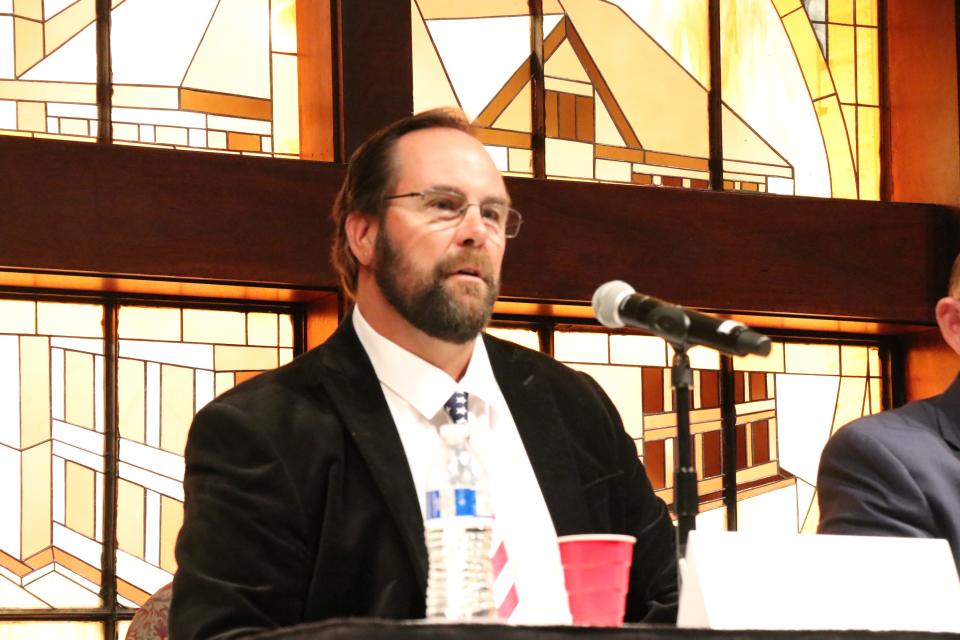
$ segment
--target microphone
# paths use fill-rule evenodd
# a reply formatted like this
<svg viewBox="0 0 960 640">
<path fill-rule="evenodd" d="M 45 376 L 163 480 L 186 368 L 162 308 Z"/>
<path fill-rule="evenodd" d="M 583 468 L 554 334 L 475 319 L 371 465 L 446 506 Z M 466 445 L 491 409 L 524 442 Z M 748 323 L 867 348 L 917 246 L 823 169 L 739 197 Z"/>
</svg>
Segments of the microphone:
<svg viewBox="0 0 960 640">
<path fill-rule="evenodd" d="M 623 281 L 613 280 L 598 287 L 593 296 L 592 305 L 597 320 L 606 327 L 621 328 L 628 325 L 645 329 L 669 341 L 701 345 L 732 355 L 741 355 L 753 354 L 765 356 L 771 351 L 770 339 L 737 321 L 719 318 L 688 309 L 636 292 L 632 286 Z"/>
</svg>

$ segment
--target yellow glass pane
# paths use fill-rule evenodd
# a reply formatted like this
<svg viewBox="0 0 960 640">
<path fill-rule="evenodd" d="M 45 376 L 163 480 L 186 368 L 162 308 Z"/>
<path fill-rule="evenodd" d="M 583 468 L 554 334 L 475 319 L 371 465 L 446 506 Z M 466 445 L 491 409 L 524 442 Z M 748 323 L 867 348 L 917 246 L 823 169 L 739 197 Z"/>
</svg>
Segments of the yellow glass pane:
<svg viewBox="0 0 960 640">
<path fill-rule="evenodd" d="M 859 27 L 856 29 L 857 101 L 861 104 L 871 105 L 875 106 L 879 104 L 878 60 L 878 28 Z"/>
<path fill-rule="evenodd" d="M 94 84 L 62 82 L 53 82 L 0 80 L 0 95 L 7 99 L 43 102 L 49 101 L 68 102 L 83 104 L 96 104 L 96 88 Z"/>
<path fill-rule="evenodd" d="M 414 113 L 437 107 L 459 106 L 449 80 L 415 1 L 411 0 L 412 30 L 413 89 Z"/>
<path fill-rule="evenodd" d="M 871 347 L 868 352 L 869 366 L 869 376 L 878 377 L 881 375 L 881 366 L 879 354 L 879 349 L 875 347 Z"/>
<path fill-rule="evenodd" d="M 508 159 L 509 173 L 514 174 L 524 174 L 529 175 L 532 171 L 532 151 L 527 149 L 508 148 Z"/>
<path fill-rule="evenodd" d="M 601 99 L 595 100 L 595 140 L 598 144 L 602 144 L 622 147 L 626 145 L 604 103 Z"/>
<path fill-rule="evenodd" d="M 0 624 L 0 640 L 35 640 L 43 638 L 68 638 L 72 640 L 104 640 L 104 628 L 101 622 L 51 621 L 36 622 L 32 621 L 5 621 Z"/>
<path fill-rule="evenodd" d="M 120 549 L 140 558 L 144 558 L 145 526 L 145 491 L 143 487 L 119 478 L 118 493 L 117 542 Z"/>
<path fill-rule="evenodd" d="M 192 369 L 168 365 L 161 365 L 161 428 L 160 447 L 168 451 L 182 455 L 184 450 L 187 434 L 194 415 L 194 373 Z"/>
<path fill-rule="evenodd" d="M 24 559 L 50 546 L 52 522 L 51 442 L 47 441 L 22 452 L 21 456 L 21 501 L 21 554 Z M 4 490 L 15 490 L 12 486 Z"/>
<path fill-rule="evenodd" d="M 546 171 L 549 176 L 592 179 L 594 161 L 593 144 L 548 138 L 546 138 Z"/>
<path fill-rule="evenodd" d="M 827 18 L 829 22 L 839 22 L 847 24 L 853 24 L 854 20 L 854 0 L 829 0 L 827 3 Z"/>
<path fill-rule="evenodd" d="M 506 107 L 503 112 L 495 121 L 493 125 L 494 128 L 525 132 L 532 132 L 531 99 L 531 85 L 528 81 L 515 99 Z"/>
<path fill-rule="evenodd" d="M 174 554 L 175 543 L 183 521 L 183 503 L 177 500 L 161 495 L 160 548 L 160 567 L 173 574 L 176 570 L 177 566 Z"/>
<path fill-rule="evenodd" d="M 720 368 L 720 355 L 718 351 L 701 346 L 696 346 L 688 349 L 688 356 L 690 360 L 691 368 L 698 369 L 716 370 Z M 667 344 L 667 362 L 672 364 L 675 352 L 671 345 Z"/>
<path fill-rule="evenodd" d="M 272 48 L 273 52 L 297 53 L 296 0 L 271 0 L 271 28 Z"/>
<path fill-rule="evenodd" d="M 129 359 L 118 359 L 118 394 L 119 428 L 121 437 L 143 443 L 145 438 L 145 366 L 143 362 Z"/>
<path fill-rule="evenodd" d="M 866 391 L 866 379 L 857 377 L 851 378 L 841 378 L 832 431 L 834 433 L 843 426 L 863 415 L 864 398 Z"/>
<path fill-rule="evenodd" d="M 487 333 L 498 338 L 512 342 L 533 350 L 540 351 L 540 344 L 538 332 L 527 329 L 496 327 L 488 327 L 486 330 Z"/>
<path fill-rule="evenodd" d="M 824 61 L 822 52 L 811 24 L 804 12 L 793 12 L 783 18 L 783 24 L 793 46 L 801 70 L 811 95 L 814 100 L 830 94 L 834 92 L 834 86 L 830 74 Z"/>
<path fill-rule="evenodd" d="M 272 103 L 273 129 L 273 152 L 279 154 L 299 155 L 300 149 L 298 75 L 297 58 L 291 55 L 279 54 L 272 54 L 272 65 L 273 99 Z"/>
<path fill-rule="evenodd" d="M 90 429 L 94 429 L 94 398 L 95 392 L 94 369 L 94 360 L 91 354 L 67 351 L 65 355 L 65 387 L 66 391 L 65 412 L 66 422 Z"/>
<path fill-rule="evenodd" d="M 597 179 L 618 182 L 630 182 L 632 173 L 632 164 L 629 162 L 615 161 L 611 160 L 597 159 L 595 163 L 595 175 Z"/>
<path fill-rule="evenodd" d="M 876 413 L 883 410 L 881 380 L 882 379 L 876 378 L 869 379 L 870 395 L 870 413 Z"/>
<path fill-rule="evenodd" d="M 635 439 L 643 439 L 642 378 L 642 369 L 634 367 L 613 366 L 609 365 L 603 366 L 584 364 L 572 364 L 571 367 L 585 372 L 595 379 L 609 396 L 616 407 L 622 419 L 627 432 Z"/>
<path fill-rule="evenodd" d="M 43 41 L 43 23 L 17 18 L 14 21 L 16 69 L 17 76 L 26 71 L 42 58 L 44 54 Z"/>
<path fill-rule="evenodd" d="M 278 316 L 274 313 L 266 313 L 252 312 L 247 314 L 247 344 L 254 346 L 278 346 Z"/>
<path fill-rule="evenodd" d="M 292 316 L 285 314 L 281 314 L 279 317 L 279 346 L 284 347 L 294 347 L 294 334 L 293 320 Z"/>
<path fill-rule="evenodd" d="M 68 527 L 93 540 L 95 533 L 95 474 L 93 470 L 70 461 L 66 461 L 66 503 L 65 520 Z"/>
<path fill-rule="evenodd" d="M 113 107 L 149 108 L 154 109 L 177 109 L 180 105 L 179 93 L 175 87 L 153 87 L 129 86 L 114 84 Z"/>
<path fill-rule="evenodd" d="M 475 3 L 450 2 L 449 0 L 418 0 L 417 4 L 425 17 L 429 19 L 444 18 L 454 18 L 473 17 L 478 15 L 497 16 L 528 15 L 528 6 L 526 0 L 484 0 L 480 9 Z M 544 2 L 544 11 L 548 12 L 548 2 Z"/>
<path fill-rule="evenodd" d="M 10 300 L 0 300 L 0 333 L 23 334 L 29 335 L 35 333 L 36 325 L 36 303 L 32 301 Z"/>
<path fill-rule="evenodd" d="M 216 346 L 214 356 L 214 366 L 217 371 L 243 371 L 272 369 L 278 367 L 278 352 L 276 348 L 253 347 L 238 347 Z"/>
<path fill-rule="evenodd" d="M 21 447 L 28 447 L 50 438 L 51 401 L 50 382 L 50 355 L 48 338 L 43 337 L 24 336 L 20 338 L 20 401 Z M 89 389 L 92 403 L 92 385 Z"/>
<path fill-rule="evenodd" d="M 779 15 L 782 16 L 801 7 L 801 0 L 773 0 L 774 5 Z"/>
<path fill-rule="evenodd" d="M 771 345 L 771 352 L 766 356 L 748 355 L 750 356 L 735 356 L 732 360 L 734 369 L 740 371 L 771 372 L 774 373 L 781 373 L 785 372 L 784 361 L 784 343 L 774 342 Z"/>
<path fill-rule="evenodd" d="M 242 3 L 219 3 L 184 78 L 183 87 L 212 91 L 220 93 L 269 99 L 271 95 L 270 86 L 270 58 L 263 53 L 270 50 L 269 43 L 270 31 L 269 0 L 250 0 Z"/>
<path fill-rule="evenodd" d="M 99 305 L 90 305 L 82 304 L 37 302 L 37 333 L 47 335 L 79 337 L 92 337 L 99 338 L 103 337 L 103 307 Z"/>
<path fill-rule="evenodd" d="M 857 58 L 855 52 L 855 34 L 854 27 L 842 25 L 828 24 L 828 36 L 829 66 L 841 102 L 852 103 L 857 102 L 857 89 L 856 68 Z"/>
<path fill-rule="evenodd" d="M 234 373 L 230 372 L 219 372 L 215 374 L 215 391 L 216 395 L 219 395 L 233 387 L 235 383 Z"/>
<path fill-rule="evenodd" d="M 44 132 L 47 130 L 46 112 L 46 105 L 43 103 L 31 102 L 17 102 L 17 128 L 23 131 Z"/>
<path fill-rule="evenodd" d="M 859 171 L 860 199 L 879 200 L 880 196 L 880 178 L 882 169 L 880 159 L 880 110 L 876 107 L 857 107 L 858 119 Z"/>
<path fill-rule="evenodd" d="M 545 75 L 551 77 L 590 83 L 591 80 L 573 49 L 569 41 L 565 40 L 547 60 L 545 64 Z"/>
<path fill-rule="evenodd" d="M 122 339 L 139 339 L 169 341 L 179 341 L 181 337 L 181 313 L 179 309 L 175 308 L 141 307 L 121 306 L 119 310 L 118 327 L 118 337 Z"/>
<path fill-rule="evenodd" d="M 608 349 L 608 334 L 604 333 L 556 331 L 554 335 L 554 357 L 558 360 L 568 362 L 609 363 Z"/>
<path fill-rule="evenodd" d="M 81 0 L 51 18 L 45 23 L 45 52 L 49 55 L 95 20 L 95 0 Z"/>
<path fill-rule="evenodd" d="M 623 364 L 667 367 L 666 352 L 666 342 L 661 338 L 654 336 L 628 335 L 610 335 L 610 362 L 616 364 Z"/>
<path fill-rule="evenodd" d="M 799 344 L 787 343 L 785 347 L 785 355 L 786 373 L 795 374 L 817 374 L 840 375 L 839 349 L 837 345 L 823 344 Z"/>
<path fill-rule="evenodd" d="M 133 620 L 121 620 L 117 622 L 117 636 L 118 640 L 124 640 L 126 637 L 130 626 Z"/>
<path fill-rule="evenodd" d="M 830 169 L 832 196 L 842 198 L 857 198 L 856 179 L 850 145 L 839 102 L 835 96 L 831 96 L 813 103 L 820 123 L 824 141 L 826 145 Z"/>
<path fill-rule="evenodd" d="M 867 347 L 863 346 L 847 345 L 841 345 L 841 374 L 844 376 L 867 376 Z"/>
<path fill-rule="evenodd" d="M 242 345 L 246 344 L 246 321 L 245 314 L 240 312 L 198 309 L 183 309 L 183 341 L 188 342 L 199 342 L 217 344 L 231 344 Z"/>
<path fill-rule="evenodd" d="M 858 25 L 873 26 L 878 26 L 877 15 L 877 0 L 855 0 L 856 21 Z"/>
</svg>

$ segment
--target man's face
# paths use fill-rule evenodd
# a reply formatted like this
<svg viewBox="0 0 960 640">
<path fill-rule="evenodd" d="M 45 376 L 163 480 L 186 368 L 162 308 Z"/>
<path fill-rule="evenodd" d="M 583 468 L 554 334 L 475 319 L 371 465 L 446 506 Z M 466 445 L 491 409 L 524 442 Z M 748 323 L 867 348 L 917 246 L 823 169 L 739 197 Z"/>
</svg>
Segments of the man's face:
<svg viewBox="0 0 960 640">
<path fill-rule="evenodd" d="M 385 298 L 411 325 L 433 337 L 455 343 L 463 343 L 473 339 L 489 320 L 497 296 L 505 240 L 490 231 L 481 218 L 478 207 L 471 206 L 458 225 L 451 227 L 431 224 L 417 196 L 391 200 L 377 235 L 373 267 L 375 279 Z M 462 193 L 472 203 L 494 201 L 507 202 L 508 198 L 502 178 L 482 145 L 472 137 L 457 130 L 436 128 L 413 132 L 399 139 L 394 150 L 396 185 L 391 195 L 438 189 Z"/>
</svg>

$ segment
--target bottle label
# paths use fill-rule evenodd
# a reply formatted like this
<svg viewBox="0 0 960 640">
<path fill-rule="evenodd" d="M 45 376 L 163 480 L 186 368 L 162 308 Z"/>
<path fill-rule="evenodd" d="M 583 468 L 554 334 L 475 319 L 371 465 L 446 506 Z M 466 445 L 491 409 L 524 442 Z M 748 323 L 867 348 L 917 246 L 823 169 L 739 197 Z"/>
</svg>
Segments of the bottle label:
<svg viewBox="0 0 960 640">
<path fill-rule="evenodd" d="M 427 519 L 439 518 L 441 515 L 441 502 L 440 491 L 436 490 L 427 492 L 426 515 Z"/>
<path fill-rule="evenodd" d="M 476 493 L 474 489 L 466 488 L 458 488 L 454 490 L 455 498 L 455 512 L 457 516 L 477 516 Z"/>
</svg>

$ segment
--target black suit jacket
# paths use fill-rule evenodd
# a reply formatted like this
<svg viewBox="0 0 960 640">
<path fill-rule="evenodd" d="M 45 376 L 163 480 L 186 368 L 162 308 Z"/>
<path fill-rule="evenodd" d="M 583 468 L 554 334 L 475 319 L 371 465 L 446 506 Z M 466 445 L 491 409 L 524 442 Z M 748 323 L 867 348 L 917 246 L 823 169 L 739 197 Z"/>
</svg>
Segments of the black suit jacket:
<svg viewBox="0 0 960 640">
<path fill-rule="evenodd" d="M 403 447 L 372 366 L 348 319 L 327 342 L 274 372 L 265 373 L 221 396 L 198 413 L 187 440 L 184 523 L 175 549 L 178 563 L 170 621 L 172 640 L 242 635 L 257 630 L 334 617 L 359 616 L 406 619 L 424 617 L 427 560 L 420 507 Z M 627 607 L 628 620 L 672 621 L 676 614 L 675 531 L 663 502 L 656 498 L 611 402 L 594 381 L 538 353 L 489 337 L 484 337 L 494 374 L 511 410 L 558 534 L 622 532 L 637 536 Z"/>
<path fill-rule="evenodd" d="M 819 500 L 821 515 L 819 531 L 825 533 L 941 538 L 949 540 L 956 563 L 960 570 L 960 377 L 942 394 L 929 399 L 913 402 L 900 408 L 859 419 L 838 431 L 829 441 L 822 454 L 818 478 Z"/>
</svg>

